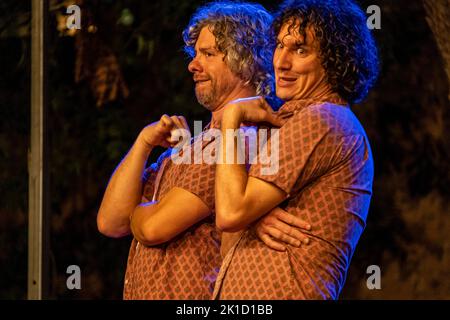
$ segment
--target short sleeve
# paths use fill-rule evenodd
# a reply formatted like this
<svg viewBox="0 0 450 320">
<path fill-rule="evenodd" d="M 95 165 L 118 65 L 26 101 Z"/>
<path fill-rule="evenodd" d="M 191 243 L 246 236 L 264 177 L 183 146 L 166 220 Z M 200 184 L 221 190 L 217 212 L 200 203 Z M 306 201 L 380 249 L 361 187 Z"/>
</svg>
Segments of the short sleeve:
<svg viewBox="0 0 450 320">
<path fill-rule="evenodd" d="M 192 193 L 198 197 L 209 207 L 212 212 L 215 208 L 215 200 L 214 196 L 215 192 L 215 164 L 210 164 L 203 162 L 200 164 L 186 164 L 182 165 L 177 169 L 181 173 L 177 176 L 178 180 L 176 186 L 184 189 Z M 240 128 L 246 134 L 245 145 L 245 157 L 244 161 L 248 169 L 249 157 L 249 145 L 251 140 L 257 138 L 257 131 L 255 126 L 248 126 Z M 214 142 L 209 142 L 202 145 L 202 152 L 208 153 L 212 151 L 215 156 L 217 150 L 213 151 L 214 147 L 208 151 L 206 151 L 207 146 L 212 147 Z M 218 148 L 219 144 L 215 144 L 216 148 Z"/>
<path fill-rule="evenodd" d="M 267 151 L 261 148 L 257 163 L 252 165 L 248 175 L 273 184 L 284 191 L 290 196 L 297 190 L 322 173 L 330 166 L 336 153 L 336 146 L 337 142 L 330 133 L 333 126 L 333 119 L 329 117 L 329 113 L 323 112 L 320 108 L 311 107 L 302 110 L 293 115 L 278 131 L 272 131 L 270 138 L 267 142 Z M 270 170 L 267 170 L 268 165 L 261 162 L 261 152 L 268 154 L 270 159 Z"/>
<path fill-rule="evenodd" d="M 213 211 L 215 207 L 214 203 L 214 187 L 215 169 L 215 165 L 204 164 L 179 165 L 182 172 L 179 177 L 180 177 L 176 184 L 177 187 L 184 189 L 190 192 L 198 197 Z"/>
</svg>

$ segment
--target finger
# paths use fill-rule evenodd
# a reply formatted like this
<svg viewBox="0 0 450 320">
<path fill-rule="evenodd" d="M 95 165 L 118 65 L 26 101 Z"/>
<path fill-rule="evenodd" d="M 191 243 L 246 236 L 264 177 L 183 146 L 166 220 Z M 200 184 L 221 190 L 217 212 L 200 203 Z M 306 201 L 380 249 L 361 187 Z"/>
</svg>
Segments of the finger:
<svg viewBox="0 0 450 320">
<path fill-rule="evenodd" d="M 268 122 L 277 127 L 282 127 L 288 120 L 288 118 L 283 118 L 274 113 L 270 112 L 267 112 L 267 116 L 265 120 L 267 122 Z"/>
<path fill-rule="evenodd" d="M 277 117 L 279 117 L 281 119 L 287 119 L 293 116 L 295 114 L 292 112 L 284 112 L 282 113 L 278 112 L 276 113 Z"/>
<path fill-rule="evenodd" d="M 299 242 L 305 244 L 309 244 L 309 240 L 308 235 L 305 234 L 300 231 L 295 227 L 286 224 L 280 220 L 277 220 L 272 227 L 276 228 L 280 232 L 284 235 L 284 237 L 296 240 L 295 244 L 291 243 L 292 245 L 296 245 L 298 241 Z"/>
<path fill-rule="evenodd" d="M 288 234 L 283 232 L 276 228 L 269 226 L 266 229 L 267 233 L 273 238 L 278 241 L 280 241 L 284 243 L 289 244 L 293 246 L 298 247 L 301 245 L 301 241 L 293 237 Z"/>
<path fill-rule="evenodd" d="M 176 116 L 171 116 L 170 118 L 171 122 L 172 120 L 173 126 L 171 129 L 170 136 L 165 140 L 167 141 L 171 144 L 172 148 L 176 143 L 177 145 L 183 135 L 183 133 L 178 132 L 174 132 L 179 129 L 184 130 L 184 128 L 182 123 L 180 119 Z"/>
<path fill-rule="evenodd" d="M 170 132 L 170 136 L 166 138 L 166 142 L 167 140 L 171 145 L 172 146 L 177 146 L 177 148 L 180 148 L 189 142 L 190 136 L 186 129 L 182 128 L 181 129 L 177 128 L 176 129 L 172 129 Z"/>
<path fill-rule="evenodd" d="M 189 128 L 186 121 L 184 117 L 178 116 L 172 116 L 171 118 L 175 125 L 175 126 L 171 131 L 171 135 L 169 140 L 167 140 L 171 143 L 173 143 L 177 144 L 181 142 L 183 144 L 189 141 L 190 137 L 190 133 Z"/>
<path fill-rule="evenodd" d="M 175 128 L 184 129 L 183 123 L 181 121 L 178 117 L 179 116 L 172 116 L 171 119 L 175 125 Z"/>
<path fill-rule="evenodd" d="M 269 247 L 275 250 L 280 251 L 285 251 L 286 249 L 286 247 L 280 243 L 272 239 L 269 235 L 265 234 L 262 234 L 260 237 L 261 240 Z"/>
<path fill-rule="evenodd" d="M 307 230 L 311 230 L 311 225 L 307 222 L 292 214 L 291 214 L 280 208 L 275 208 L 273 211 L 276 217 L 286 223 L 292 226 Z"/>
<path fill-rule="evenodd" d="M 270 113 L 274 113 L 275 112 L 270 105 L 266 100 L 264 97 L 260 97 L 260 99 L 261 107 L 265 110 Z"/>
<path fill-rule="evenodd" d="M 281 127 L 290 119 L 285 117 L 284 118 L 277 115 L 273 116 L 275 117 L 276 125 L 279 127 Z"/>
<path fill-rule="evenodd" d="M 184 116 L 178 116 L 179 119 L 183 125 L 184 129 L 188 130 L 189 132 L 190 130 L 189 126 Z"/>
<path fill-rule="evenodd" d="M 264 110 L 265 117 L 264 121 L 270 123 L 275 126 L 281 127 L 286 121 L 286 120 L 279 116 L 277 112 L 275 112 L 265 99 L 263 97 L 259 97 L 258 102 L 259 100 L 259 105 L 262 110 Z"/>
<path fill-rule="evenodd" d="M 168 145 L 168 147 L 173 147 L 176 143 L 176 141 L 173 141 L 172 136 L 170 136 L 165 139 L 165 143 L 169 144 Z"/>
<path fill-rule="evenodd" d="M 276 228 L 280 232 L 286 236 L 289 236 L 305 244 L 309 243 L 308 235 L 302 232 L 298 228 L 310 229 L 309 224 L 302 220 L 279 208 L 275 208 L 266 216 L 261 221 L 261 226 L 266 227 L 264 228 L 271 227 Z"/>
<path fill-rule="evenodd" d="M 171 134 L 168 140 L 170 143 L 174 143 L 175 144 L 180 148 L 190 141 L 190 134 L 187 130 L 183 128 L 179 129 L 178 128 L 176 129 L 171 130 Z"/>
<path fill-rule="evenodd" d="M 160 121 L 161 125 L 166 128 L 169 129 L 171 129 L 174 125 L 173 121 L 168 115 L 164 114 L 161 118 Z"/>
</svg>

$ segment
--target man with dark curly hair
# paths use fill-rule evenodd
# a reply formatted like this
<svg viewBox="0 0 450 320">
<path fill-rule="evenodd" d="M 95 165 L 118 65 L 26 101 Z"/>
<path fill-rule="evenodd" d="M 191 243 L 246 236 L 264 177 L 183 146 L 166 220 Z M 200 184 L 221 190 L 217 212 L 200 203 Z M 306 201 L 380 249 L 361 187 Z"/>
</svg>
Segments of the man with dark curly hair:
<svg viewBox="0 0 450 320">
<path fill-rule="evenodd" d="M 216 284 L 214 298 L 225 299 L 337 299 L 343 287 L 350 262 L 358 241 L 365 227 L 372 192 L 373 172 L 373 160 L 368 139 L 362 126 L 349 106 L 363 100 L 377 77 L 378 67 L 377 49 L 366 23 L 364 12 L 351 0 L 288 0 L 281 5 L 275 17 L 273 27 L 277 42 L 273 60 L 275 72 L 277 96 L 286 102 L 275 115 L 262 97 L 231 102 L 226 108 L 221 121 L 222 139 L 221 156 L 225 158 L 231 152 L 236 152 L 236 146 L 227 142 L 226 130 L 238 128 L 242 122 L 268 122 L 275 125 L 284 122 L 278 132 L 279 171 L 270 175 L 261 175 L 261 164 L 252 165 L 248 174 L 243 165 L 218 163 L 216 167 L 216 223 L 222 231 L 246 230 L 225 258 Z M 286 250 L 275 251 L 268 248 L 261 240 L 271 243 L 271 227 L 267 216 L 261 219 L 255 232 L 248 226 L 276 206 L 282 206 L 291 214 L 309 222 L 312 226 L 309 246 L 287 246 Z M 273 135 L 268 143 L 277 143 Z"/>
</svg>

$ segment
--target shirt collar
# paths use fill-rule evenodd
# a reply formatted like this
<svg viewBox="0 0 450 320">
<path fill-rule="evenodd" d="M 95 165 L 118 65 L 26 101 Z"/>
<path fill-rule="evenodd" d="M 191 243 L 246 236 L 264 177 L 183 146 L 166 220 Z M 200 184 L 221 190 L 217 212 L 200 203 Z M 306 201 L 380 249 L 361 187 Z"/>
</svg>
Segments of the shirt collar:
<svg viewBox="0 0 450 320">
<path fill-rule="evenodd" d="M 336 93 L 331 95 L 320 98 L 312 98 L 296 100 L 292 100 L 287 102 L 279 109 L 278 113 L 282 115 L 287 114 L 294 114 L 298 112 L 306 107 L 313 105 L 323 104 L 324 103 L 328 103 L 340 105 L 347 105 L 347 102 L 341 98 Z"/>
</svg>

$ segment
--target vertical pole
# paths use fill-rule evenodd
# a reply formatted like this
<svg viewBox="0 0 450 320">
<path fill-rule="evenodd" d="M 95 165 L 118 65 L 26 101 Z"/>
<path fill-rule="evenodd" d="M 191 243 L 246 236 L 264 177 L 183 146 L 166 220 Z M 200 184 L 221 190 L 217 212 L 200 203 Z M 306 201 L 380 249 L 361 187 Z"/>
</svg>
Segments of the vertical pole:
<svg viewBox="0 0 450 320">
<path fill-rule="evenodd" d="M 48 10 L 48 0 L 32 0 L 31 47 L 31 115 L 30 145 L 28 164 L 29 168 L 29 209 L 28 232 L 28 299 L 36 300 L 45 299 L 48 295 L 48 255 L 49 243 L 47 199 L 47 191 L 46 148 L 46 77 L 46 30 Z"/>
</svg>

